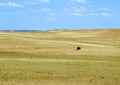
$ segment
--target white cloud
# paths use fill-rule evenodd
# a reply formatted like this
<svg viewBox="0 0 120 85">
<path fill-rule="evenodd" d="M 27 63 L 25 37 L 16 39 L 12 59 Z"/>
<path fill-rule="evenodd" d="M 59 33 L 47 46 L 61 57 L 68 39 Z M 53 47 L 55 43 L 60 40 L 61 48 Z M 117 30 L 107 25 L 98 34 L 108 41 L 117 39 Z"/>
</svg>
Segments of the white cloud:
<svg viewBox="0 0 120 85">
<path fill-rule="evenodd" d="M 85 12 L 86 8 L 82 7 L 76 8 L 78 7 L 72 7 L 73 11 L 76 12 Z"/>
<path fill-rule="evenodd" d="M 63 12 L 64 14 L 69 15 L 80 16 L 84 14 L 86 10 L 84 7 L 78 7 L 80 8 L 74 7 L 73 7 L 69 9 L 64 9 Z"/>
<path fill-rule="evenodd" d="M 111 13 L 103 12 L 91 12 L 84 14 L 87 16 L 100 16 L 107 17 L 111 17 L 113 15 Z"/>
<path fill-rule="evenodd" d="M 74 12 L 69 15 L 78 16 L 82 16 L 84 14 L 80 13 Z"/>
<path fill-rule="evenodd" d="M 51 1 L 49 0 L 32 0 L 24 3 L 29 4 L 35 4 L 33 5 L 44 3 L 49 3 Z"/>
<path fill-rule="evenodd" d="M 63 10 L 63 13 L 64 15 L 71 15 L 71 16 L 98 16 L 99 17 L 99 16 L 103 16 L 103 17 L 111 17 L 112 16 L 112 13 L 107 11 L 101 11 L 99 9 L 98 10 L 92 10 L 92 9 L 91 10 L 86 8 L 86 7 L 71 7 L 71 8 L 65 9 Z M 103 10 L 109 10 L 105 8 Z M 99 11 L 98 10 L 99 10 Z"/>
<path fill-rule="evenodd" d="M 99 15 L 107 17 L 112 16 L 112 15 L 108 13 L 103 12 Z"/>
<path fill-rule="evenodd" d="M 41 11 L 46 12 L 48 14 L 53 16 L 54 15 L 53 11 L 49 8 L 42 8 Z"/>
<path fill-rule="evenodd" d="M 112 16 L 112 12 L 111 9 L 107 8 L 100 8 L 100 12 L 101 10 L 100 16 L 104 16 L 107 17 Z"/>
<path fill-rule="evenodd" d="M 47 8 L 42 8 L 41 10 L 45 12 L 51 12 L 51 9 Z"/>
<path fill-rule="evenodd" d="M 44 2 L 49 3 L 51 1 L 49 0 L 41 0 Z"/>
<path fill-rule="evenodd" d="M 100 8 L 101 11 L 108 11 L 110 9 L 106 8 Z"/>
<path fill-rule="evenodd" d="M 89 12 L 91 13 L 87 13 L 84 15 L 89 16 L 99 16 L 99 14 L 95 12 Z"/>
<path fill-rule="evenodd" d="M 85 0 L 71 0 L 71 3 L 85 3 Z"/>
<path fill-rule="evenodd" d="M 0 6 L 4 6 L 13 7 L 24 7 L 24 5 L 13 2 L 9 2 L 5 3 L 0 3 Z"/>
</svg>

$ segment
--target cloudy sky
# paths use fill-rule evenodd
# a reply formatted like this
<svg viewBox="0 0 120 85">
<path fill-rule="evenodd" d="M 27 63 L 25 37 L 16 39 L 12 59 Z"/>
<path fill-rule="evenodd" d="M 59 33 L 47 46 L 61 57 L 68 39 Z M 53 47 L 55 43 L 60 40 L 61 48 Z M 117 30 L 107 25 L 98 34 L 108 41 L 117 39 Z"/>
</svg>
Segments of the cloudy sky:
<svg viewBox="0 0 120 85">
<path fill-rule="evenodd" d="M 0 30 L 43 30 L 62 29 L 75 29 L 102 28 L 120 28 L 120 0 L 0 0 Z"/>
</svg>

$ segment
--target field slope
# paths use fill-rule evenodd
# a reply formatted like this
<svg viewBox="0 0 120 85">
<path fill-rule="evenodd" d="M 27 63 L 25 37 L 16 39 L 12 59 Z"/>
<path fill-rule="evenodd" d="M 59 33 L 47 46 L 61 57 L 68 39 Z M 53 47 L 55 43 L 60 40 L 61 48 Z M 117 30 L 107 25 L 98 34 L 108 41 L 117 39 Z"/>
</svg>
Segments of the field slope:
<svg viewBox="0 0 120 85">
<path fill-rule="evenodd" d="M 32 32 L 0 32 L 0 85 L 120 85 L 120 29 L 96 29 L 92 30 L 60 30 L 52 31 Z M 81 50 L 76 50 L 77 46 L 81 47 Z"/>
</svg>

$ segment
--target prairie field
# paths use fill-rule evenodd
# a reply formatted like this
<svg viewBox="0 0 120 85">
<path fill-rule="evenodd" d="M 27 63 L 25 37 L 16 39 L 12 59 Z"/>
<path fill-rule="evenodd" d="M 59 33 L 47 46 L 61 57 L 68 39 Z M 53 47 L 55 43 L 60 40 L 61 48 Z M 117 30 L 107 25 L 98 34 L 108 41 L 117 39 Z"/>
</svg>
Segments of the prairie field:
<svg viewBox="0 0 120 85">
<path fill-rule="evenodd" d="M 59 30 L 47 31 L 25 32 L 0 32 L 0 85 L 120 85 L 120 29 L 94 29 L 90 30 Z M 76 50 L 77 46 L 82 48 L 80 50 Z"/>
</svg>

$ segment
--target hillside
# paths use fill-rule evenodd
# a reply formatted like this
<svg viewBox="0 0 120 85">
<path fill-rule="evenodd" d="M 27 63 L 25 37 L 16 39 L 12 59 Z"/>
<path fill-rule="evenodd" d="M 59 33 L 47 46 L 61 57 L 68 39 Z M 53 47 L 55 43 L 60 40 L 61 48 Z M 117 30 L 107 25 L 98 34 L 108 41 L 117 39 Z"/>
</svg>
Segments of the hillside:
<svg viewBox="0 0 120 85">
<path fill-rule="evenodd" d="M 120 31 L 119 29 L 117 30 L 79 30 L 67 30 L 53 31 L 35 32 L 0 32 L 0 52 L 16 52 L 29 53 L 45 54 L 66 55 L 94 55 L 99 54 L 108 56 L 115 55 L 119 55 L 120 43 Z M 76 51 L 77 46 L 79 46 L 83 49 L 79 52 Z"/>
<path fill-rule="evenodd" d="M 55 84 L 60 85 L 101 85 L 119 85 L 120 83 L 120 62 L 120 29 L 96 29 L 92 30 L 62 30 L 50 31 L 22 32 L 0 32 L 0 81 L 0 85 L 33 85 L 51 85 Z M 81 47 L 81 50 L 76 50 L 77 47 Z"/>
</svg>

